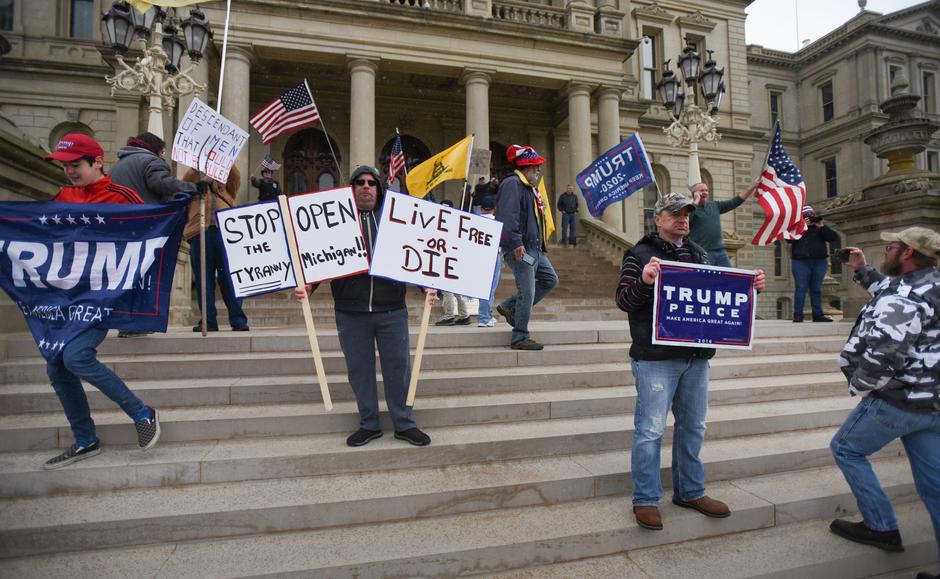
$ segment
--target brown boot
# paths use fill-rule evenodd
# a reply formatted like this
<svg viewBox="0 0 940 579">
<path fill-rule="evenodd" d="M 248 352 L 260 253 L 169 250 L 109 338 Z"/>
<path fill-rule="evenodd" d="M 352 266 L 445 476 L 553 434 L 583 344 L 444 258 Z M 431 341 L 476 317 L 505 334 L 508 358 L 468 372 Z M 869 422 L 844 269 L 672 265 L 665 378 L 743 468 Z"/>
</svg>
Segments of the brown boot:
<svg viewBox="0 0 940 579">
<path fill-rule="evenodd" d="M 701 498 L 689 501 L 683 501 L 674 496 L 672 502 L 676 505 L 687 508 L 692 508 L 709 517 L 718 518 L 724 518 L 730 516 L 731 512 L 728 506 L 722 502 L 706 496 L 701 497 Z"/>
<path fill-rule="evenodd" d="M 644 528 L 652 530 L 663 530 L 662 518 L 657 506 L 634 506 L 633 510 L 637 524 Z"/>
</svg>

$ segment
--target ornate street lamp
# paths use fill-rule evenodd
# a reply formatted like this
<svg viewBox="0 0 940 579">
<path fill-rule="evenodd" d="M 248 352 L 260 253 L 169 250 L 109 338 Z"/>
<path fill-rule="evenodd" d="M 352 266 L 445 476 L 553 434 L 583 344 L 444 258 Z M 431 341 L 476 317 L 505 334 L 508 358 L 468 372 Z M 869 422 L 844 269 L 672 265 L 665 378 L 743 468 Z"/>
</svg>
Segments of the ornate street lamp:
<svg viewBox="0 0 940 579">
<path fill-rule="evenodd" d="M 678 60 L 678 67 L 681 71 L 686 85 L 686 93 L 682 92 L 680 84 L 674 72 L 668 69 L 669 61 L 665 61 L 663 76 L 658 86 L 663 104 L 670 116 L 672 123 L 662 130 L 673 147 L 689 146 L 689 185 L 701 182 L 701 177 L 698 159 L 698 145 L 699 141 L 714 142 L 719 141 L 721 134 L 717 131 L 718 121 L 717 115 L 725 88 L 722 79 L 725 70 L 718 68 L 712 56 L 712 51 L 708 51 L 708 59 L 700 72 L 701 57 L 692 44 L 688 42 Z M 695 104 L 698 93 L 702 96 L 705 106 L 704 110 Z M 690 97 L 688 103 L 685 102 L 686 96 Z"/>
<path fill-rule="evenodd" d="M 173 107 L 176 98 L 202 92 L 207 85 L 198 83 L 190 76 L 204 53 L 212 34 L 205 16 L 197 8 L 192 10 L 188 19 L 181 24 L 186 42 L 177 35 L 179 20 L 162 8 L 154 7 L 143 13 L 138 12 L 123 0 L 117 0 L 102 17 L 109 45 L 113 48 L 118 65 L 116 73 L 105 77 L 113 96 L 117 89 L 149 97 L 148 131 L 163 138 L 163 109 Z M 132 66 L 125 62 L 124 57 L 137 34 L 144 42 L 144 54 L 136 59 Z M 181 71 L 180 62 L 184 51 L 188 51 L 191 61 L 189 67 Z"/>
</svg>

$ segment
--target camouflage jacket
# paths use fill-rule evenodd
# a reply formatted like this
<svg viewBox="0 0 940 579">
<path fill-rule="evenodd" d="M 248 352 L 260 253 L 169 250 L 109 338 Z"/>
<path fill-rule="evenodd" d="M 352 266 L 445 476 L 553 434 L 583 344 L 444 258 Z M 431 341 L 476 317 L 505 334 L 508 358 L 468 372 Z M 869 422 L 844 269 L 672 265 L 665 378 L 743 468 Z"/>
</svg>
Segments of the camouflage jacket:
<svg viewBox="0 0 940 579">
<path fill-rule="evenodd" d="M 849 339 L 840 355 L 839 364 L 848 381 L 850 393 L 865 395 L 872 393 L 894 405 L 915 412 L 940 413 L 940 272 L 933 268 L 924 268 L 893 278 L 887 278 L 869 266 L 855 273 L 855 280 L 872 295 L 872 299 L 863 307 Z"/>
</svg>

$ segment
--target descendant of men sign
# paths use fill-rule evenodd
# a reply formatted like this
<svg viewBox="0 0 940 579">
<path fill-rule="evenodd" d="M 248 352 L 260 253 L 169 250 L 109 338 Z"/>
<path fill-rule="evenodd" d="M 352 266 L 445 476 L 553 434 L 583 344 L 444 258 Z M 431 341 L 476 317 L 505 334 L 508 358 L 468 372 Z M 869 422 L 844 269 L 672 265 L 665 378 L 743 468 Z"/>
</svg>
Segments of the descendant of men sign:
<svg viewBox="0 0 940 579">
<path fill-rule="evenodd" d="M 652 343 L 677 346 L 734 349 L 751 349 L 755 311 L 756 291 L 753 286 L 755 272 L 748 270 L 666 261 L 661 261 L 661 272 L 654 284 L 653 333 Z"/>
<path fill-rule="evenodd" d="M 216 217 L 223 241 L 229 273 L 237 297 L 241 298 L 295 287 L 295 277 L 293 273 L 284 225 L 278 202 L 271 201 L 218 211 Z"/>
<path fill-rule="evenodd" d="M 623 199 L 654 181 L 653 174 L 649 164 L 645 150 L 639 136 L 634 134 L 603 154 L 577 176 L 576 180 L 584 196 L 591 215 L 599 219 L 603 214 L 606 207 Z"/>
<path fill-rule="evenodd" d="M 388 191 L 383 205 L 378 234 L 370 271 L 374 275 L 481 299 L 488 299 L 494 271 L 502 226 L 500 222 L 406 195 Z"/>
<path fill-rule="evenodd" d="M 172 149 L 172 159 L 195 169 L 224 184 L 232 166 L 249 137 L 248 133 L 195 97 L 180 123 L 175 136 Z"/>
<path fill-rule="evenodd" d="M 366 272 L 369 268 L 368 252 L 364 242 L 351 186 L 289 197 L 288 201 L 305 283 L 316 283 Z"/>
</svg>

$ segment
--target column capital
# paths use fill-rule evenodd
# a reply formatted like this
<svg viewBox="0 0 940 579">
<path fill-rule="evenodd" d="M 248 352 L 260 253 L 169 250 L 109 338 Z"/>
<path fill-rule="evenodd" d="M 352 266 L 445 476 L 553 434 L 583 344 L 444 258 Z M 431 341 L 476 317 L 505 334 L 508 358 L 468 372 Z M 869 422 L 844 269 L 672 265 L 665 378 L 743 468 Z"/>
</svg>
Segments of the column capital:
<svg viewBox="0 0 940 579">
<path fill-rule="evenodd" d="M 595 94 L 598 100 L 616 99 L 619 103 L 622 97 L 624 91 L 623 87 L 606 85 L 602 85 L 595 90 Z"/>
<path fill-rule="evenodd" d="M 357 55 L 347 55 L 346 63 L 347 69 L 350 73 L 357 72 L 368 72 L 374 76 L 377 72 L 379 68 L 379 58 Z"/>
<path fill-rule="evenodd" d="M 566 84 L 563 90 L 564 93 L 569 99 L 576 96 L 585 96 L 590 97 L 594 85 L 582 82 L 575 81 L 571 81 Z"/>
<path fill-rule="evenodd" d="M 495 74 L 495 71 L 491 70 L 464 68 L 459 80 L 463 85 L 480 83 L 488 85 L 491 83 Z"/>
<path fill-rule="evenodd" d="M 226 58 L 233 58 L 242 60 L 251 66 L 256 62 L 257 56 L 252 46 L 247 44 L 236 44 L 229 42 L 227 49 Z"/>
</svg>

